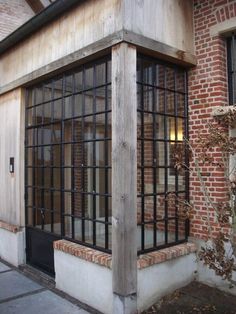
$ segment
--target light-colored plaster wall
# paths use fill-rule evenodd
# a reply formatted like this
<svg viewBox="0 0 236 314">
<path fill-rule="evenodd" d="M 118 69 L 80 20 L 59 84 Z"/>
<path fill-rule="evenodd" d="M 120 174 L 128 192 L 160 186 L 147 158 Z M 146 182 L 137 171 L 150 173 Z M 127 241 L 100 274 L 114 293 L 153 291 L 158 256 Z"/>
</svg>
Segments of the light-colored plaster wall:
<svg viewBox="0 0 236 314">
<path fill-rule="evenodd" d="M 82 302 L 96 309 L 105 314 L 112 313 L 112 303 L 113 299 L 112 288 L 112 273 L 110 269 L 84 260 L 54 249 L 55 275 L 56 287 L 61 290 L 78 299 Z"/>
<path fill-rule="evenodd" d="M 172 292 L 177 289 L 186 285 L 195 279 L 196 275 L 197 266 L 195 253 L 191 253 L 191 254 L 158 264 L 139 270 L 138 271 L 138 307 L 139 311 L 143 311 L 149 307 L 162 297 Z"/>
<path fill-rule="evenodd" d="M 25 263 L 25 230 L 23 227 L 21 231 L 14 233 L 0 228 L 0 258 L 1 258 L 6 261 L 17 267 L 18 266 L 24 263 Z"/>
<path fill-rule="evenodd" d="M 116 313 L 113 307 L 117 303 L 113 304 L 112 283 L 112 273 L 111 269 L 89 262 L 58 250 L 54 250 L 55 270 L 56 275 L 55 279 L 57 288 L 65 292 L 78 299 L 82 302 L 106 314 Z M 197 266 L 195 252 L 191 254 L 158 264 L 139 270 L 137 275 L 138 285 L 138 313 L 146 309 L 162 297 L 167 294 L 172 292 L 176 289 L 186 285 L 195 279 Z"/>
<path fill-rule="evenodd" d="M 8 223 L 23 226 L 25 221 L 24 214 L 24 139 L 24 115 L 23 100 L 24 94 L 22 89 L 18 89 L 0 96 L 0 188 L 0 219 Z M 15 171 L 13 175 L 9 171 L 9 161 L 10 157 L 15 157 Z"/>
</svg>

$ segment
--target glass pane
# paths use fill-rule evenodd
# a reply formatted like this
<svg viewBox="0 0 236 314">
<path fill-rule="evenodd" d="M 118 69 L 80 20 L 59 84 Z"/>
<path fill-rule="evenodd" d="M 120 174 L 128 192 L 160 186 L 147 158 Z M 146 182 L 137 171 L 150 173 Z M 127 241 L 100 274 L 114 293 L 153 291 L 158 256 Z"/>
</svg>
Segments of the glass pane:
<svg viewBox="0 0 236 314">
<path fill-rule="evenodd" d="M 71 238 L 72 238 L 72 217 L 65 216 L 64 218 L 65 226 L 64 224 L 65 232 L 65 236 Z"/>
<path fill-rule="evenodd" d="M 43 123 L 43 105 L 38 105 L 40 106 L 35 107 L 35 118 L 36 122 L 35 120 L 36 125 Z"/>
<path fill-rule="evenodd" d="M 54 100 L 52 107 L 53 108 L 52 112 L 53 118 L 52 116 L 52 120 L 56 121 L 60 121 L 62 118 L 62 99 L 57 99 L 59 100 Z"/>
<path fill-rule="evenodd" d="M 73 92 L 73 76 L 71 75 L 67 75 L 65 78 L 65 93 L 66 97 L 67 95 L 71 95 Z"/>
<path fill-rule="evenodd" d="M 175 235 L 176 229 L 176 223 L 175 219 L 170 219 L 172 220 L 168 220 L 168 243 L 175 242 L 176 239 Z"/>
<path fill-rule="evenodd" d="M 176 73 L 176 90 L 178 91 L 185 92 L 185 72 L 181 70 L 177 70 Z"/>
<path fill-rule="evenodd" d="M 31 109 L 27 109 L 27 126 L 31 126 L 34 125 L 35 121 L 34 120 L 34 108 L 29 108 Z"/>
<path fill-rule="evenodd" d="M 100 63 L 102 64 L 97 64 L 95 70 L 95 78 L 96 86 L 102 85 L 106 83 L 106 63 Z"/>
<path fill-rule="evenodd" d="M 180 240 L 184 240 L 185 238 L 185 226 L 186 222 L 185 219 L 178 219 L 178 239 Z"/>
<path fill-rule="evenodd" d="M 54 99 L 62 97 L 63 86 L 63 82 L 62 78 L 60 78 L 54 81 Z"/>
<path fill-rule="evenodd" d="M 163 221 L 161 221 L 156 224 L 156 240 L 157 246 L 159 246 L 165 244 L 165 222 Z"/>
<path fill-rule="evenodd" d="M 82 221 L 79 219 L 75 218 L 74 221 L 74 229 L 75 235 L 74 235 L 76 240 L 82 241 Z"/>
<path fill-rule="evenodd" d="M 82 114 L 83 98 L 85 97 L 81 94 L 76 94 L 78 95 L 74 95 L 74 116 L 81 116 Z"/>
<path fill-rule="evenodd" d="M 156 89 L 155 94 L 155 111 L 157 112 L 164 113 L 165 111 L 165 92 L 164 90 Z"/>
<path fill-rule="evenodd" d="M 75 88 L 75 92 L 79 92 L 82 91 L 83 87 L 83 74 L 82 70 L 76 70 L 78 71 L 74 74 L 74 78 L 75 82 L 74 81 Z"/>
<path fill-rule="evenodd" d="M 61 215 L 59 211 L 54 211 L 53 218 L 53 228 L 54 228 L 53 232 L 56 234 L 61 234 Z"/>
<path fill-rule="evenodd" d="M 153 83 L 153 63 L 151 61 L 143 59 L 142 62 L 143 79 L 143 83 L 145 84 L 149 84 L 152 85 Z"/>
<path fill-rule="evenodd" d="M 101 247 L 105 247 L 105 224 L 100 223 L 96 223 L 96 245 Z"/>
<path fill-rule="evenodd" d="M 34 97 L 33 95 L 34 99 L 34 104 L 37 104 L 35 105 L 42 103 L 43 101 L 43 92 L 41 87 L 36 87 L 34 90 Z"/>
<path fill-rule="evenodd" d="M 65 119 L 72 118 L 73 109 L 72 104 L 73 106 L 73 96 L 68 96 L 64 98 L 64 117 Z"/>
<path fill-rule="evenodd" d="M 86 67 L 85 70 L 85 89 L 88 89 L 93 87 L 94 85 L 94 67 L 92 66 L 88 66 L 90 67 Z"/>
<path fill-rule="evenodd" d="M 164 116 L 160 115 L 156 115 L 156 120 L 155 118 L 156 123 L 155 127 L 156 133 L 155 135 L 156 139 L 165 139 L 165 120 L 166 118 Z"/>
<path fill-rule="evenodd" d="M 92 91 L 86 91 L 84 94 L 84 105 L 85 103 L 84 111 L 84 115 L 93 114 L 95 111 L 96 110 L 94 104 L 93 98 L 95 93 L 94 94 L 94 90 L 90 90 Z"/>
<path fill-rule="evenodd" d="M 93 223 L 90 221 L 85 221 L 85 241 L 88 243 L 92 244 L 93 242 Z"/>
<path fill-rule="evenodd" d="M 155 66 L 155 85 L 158 87 L 162 87 L 163 89 L 165 82 L 165 66 L 163 65 L 158 64 L 156 65 Z"/>
<path fill-rule="evenodd" d="M 175 88 L 175 70 L 174 68 L 166 67 L 166 88 L 169 89 L 174 90 Z"/>
<path fill-rule="evenodd" d="M 169 114 L 175 115 L 175 93 L 173 92 L 166 92 L 166 113 Z"/>
<path fill-rule="evenodd" d="M 145 244 L 144 242 L 145 249 L 152 248 L 153 246 L 153 239 L 154 235 L 153 237 L 154 229 L 153 224 L 145 224 L 144 228 L 145 236 L 144 234 Z"/>
<path fill-rule="evenodd" d="M 43 101 L 46 102 L 50 101 L 52 98 L 52 85 L 53 84 L 49 83 L 45 85 L 44 84 L 43 95 Z"/>
<path fill-rule="evenodd" d="M 52 153 L 52 160 L 53 160 L 52 162 L 53 166 L 58 167 L 61 165 L 61 149 L 60 145 L 55 145 L 51 147 Z"/>
<path fill-rule="evenodd" d="M 53 168 L 53 187 L 56 189 L 60 189 L 61 187 L 61 171 L 63 171 L 59 168 Z"/>
</svg>

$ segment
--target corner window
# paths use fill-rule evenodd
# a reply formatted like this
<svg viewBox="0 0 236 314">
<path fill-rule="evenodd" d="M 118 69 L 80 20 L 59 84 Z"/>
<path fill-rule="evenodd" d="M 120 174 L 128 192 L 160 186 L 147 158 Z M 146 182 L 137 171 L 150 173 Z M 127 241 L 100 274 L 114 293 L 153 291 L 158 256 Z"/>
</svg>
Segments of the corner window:
<svg viewBox="0 0 236 314">
<path fill-rule="evenodd" d="M 229 99 L 229 103 L 230 105 L 234 105 L 236 102 L 236 36 L 233 32 L 232 36 L 227 39 L 227 49 L 228 77 L 228 83 Z"/>
<path fill-rule="evenodd" d="M 138 107 L 137 114 L 138 118 L 137 133 L 137 164 L 138 168 L 137 177 L 138 206 L 137 210 L 138 214 L 138 253 L 140 254 L 176 244 L 186 241 L 188 234 L 188 218 L 179 216 L 179 209 L 182 203 L 188 199 L 188 173 L 177 171 L 174 160 L 174 151 L 179 147 L 183 153 L 187 165 L 188 159 L 186 148 L 183 139 L 188 138 L 187 125 L 187 75 L 186 70 L 180 67 L 141 55 L 139 54 L 137 68 L 137 88 L 138 92 L 137 97 Z M 168 201 L 173 196 L 173 202 Z"/>
</svg>

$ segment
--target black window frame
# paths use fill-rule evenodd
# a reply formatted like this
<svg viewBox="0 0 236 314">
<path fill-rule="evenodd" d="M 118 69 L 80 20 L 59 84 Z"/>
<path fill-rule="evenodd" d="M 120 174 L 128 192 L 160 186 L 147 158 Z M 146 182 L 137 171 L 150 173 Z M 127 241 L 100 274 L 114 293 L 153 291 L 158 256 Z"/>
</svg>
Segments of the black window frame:
<svg viewBox="0 0 236 314">
<path fill-rule="evenodd" d="M 137 114 L 140 115 L 141 125 L 141 134 L 137 134 L 138 147 L 140 147 L 140 160 L 137 166 L 141 173 L 141 181 L 139 177 L 138 179 L 141 183 L 141 191 L 136 195 L 140 199 L 141 207 L 140 219 L 138 219 L 138 228 L 141 228 L 141 244 L 137 254 L 142 254 L 183 243 L 187 241 L 189 234 L 189 218 L 184 219 L 184 238 L 179 239 L 179 229 L 178 225 L 179 219 L 177 207 L 178 207 L 178 198 L 182 193 L 186 202 L 189 202 L 189 175 L 188 170 L 184 172 L 185 187 L 184 191 L 178 190 L 178 170 L 174 168 L 175 176 L 175 189 L 174 193 L 176 194 L 175 213 L 174 217 L 168 217 L 168 196 L 172 191 L 169 190 L 168 181 L 170 166 L 169 161 L 167 159 L 169 143 L 176 145 L 182 144 L 184 151 L 184 161 L 187 166 L 189 163 L 187 141 L 189 137 L 188 130 L 188 83 L 187 70 L 179 66 L 138 53 L 137 74 L 137 87 L 140 95 L 138 95 Z M 153 121 L 152 128 L 153 137 L 147 139 L 153 144 L 152 153 L 152 165 L 145 167 L 145 144 L 144 119 L 145 114 L 151 115 Z M 164 153 L 165 165 L 160 167 L 156 163 L 156 142 L 164 142 Z M 158 112 L 155 107 L 155 94 L 158 90 L 164 93 L 164 112 Z M 161 139 L 156 137 L 154 123 L 155 125 L 157 117 L 162 117 L 164 124 L 164 137 Z M 153 178 L 152 191 L 145 192 L 145 168 L 150 168 Z M 175 140 L 167 138 L 167 119 L 170 117 L 175 120 Z M 159 193 L 157 189 L 157 171 L 162 168 L 164 171 L 164 193 Z M 164 70 L 164 85 L 159 87 L 156 81 L 156 68 L 161 65 Z M 167 93 L 171 92 L 174 96 L 174 113 L 170 115 L 167 111 Z M 158 219 L 158 209 L 157 198 L 162 195 L 164 199 L 164 219 Z M 157 240 L 157 226 L 161 221 L 164 225 L 164 244 L 159 244 Z M 176 77 L 178 71 L 182 71 L 184 75 L 184 91 L 177 90 L 176 86 L 177 82 Z M 173 219 L 175 222 L 175 237 L 174 241 L 168 241 L 168 223 Z M 178 132 L 176 120 L 180 118 L 184 120 L 183 141 L 178 141 Z M 177 114 L 177 96 L 182 94 L 184 101 L 184 112 L 183 116 Z M 152 226 L 152 244 L 146 247 L 145 238 L 145 226 Z M 152 197 L 153 212 L 152 217 L 146 218 L 146 208 L 145 199 Z M 167 85 L 167 69 L 173 69 L 174 73 L 174 87 L 170 89 Z M 151 76 L 148 80 L 145 73 L 142 66 L 143 62 L 150 62 L 152 65 Z M 144 90 L 149 90 L 152 94 L 151 100 L 152 104 L 147 106 L 144 102 L 149 98 L 144 94 Z"/>
<path fill-rule="evenodd" d="M 55 207 L 53 194 L 56 190 L 61 196 L 60 213 L 61 217 L 60 226 L 60 232 L 56 234 L 64 239 L 111 254 L 111 242 L 109 229 L 111 228 L 111 222 L 109 210 L 109 200 L 111 197 L 111 191 L 108 186 L 109 174 L 112 168 L 111 161 L 108 160 L 108 146 L 111 141 L 111 133 L 108 132 L 109 126 L 109 118 L 111 122 L 111 99 L 109 99 L 109 92 L 111 92 L 111 54 L 101 58 L 82 65 L 55 77 L 41 83 L 27 88 L 25 115 L 25 204 L 26 226 L 36 228 L 36 212 L 41 212 L 41 225 L 39 229 L 43 232 L 54 233 L 54 221 Z M 92 172 L 93 180 L 93 191 L 89 191 L 82 189 L 77 191 L 72 181 L 69 189 L 65 187 L 65 170 L 70 168 L 71 172 L 71 177 L 73 179 L 76 169 L 80 169 L 82 184 L 84 187 L 84 174 L 89 168 Z M 42 121 L 36 121 L 36 110 L 48 103 L 51 107 L 51 116 L 49 121 L 46 121 L 42 111 Z M 96 169 L 102 168 L 104 172 L 104 193 L 97 192 L 94 185 L 96 180 Z M 99 166 L 96 162 L 96 143 L 103 141 L 104 145 L 104 166 Z M 40 150 L 41 160 L 44 160 L 44 147 L 48 146 L 50 153 L 50 165 L 36 165 L 36 156 Z M 96 138 L 96 120 L 98 116 L 104 115 L 104 138 Z M 96 197 L 103 197 L 105 206 L 104 210 L 105 216 L 103 220 L 96 216 Z M 83 129 L 85 118 L 91 117 L 93 123 L 92 132 L 92 138 L 88 139 L 84 137 Z M 51 130 L 50 142 L 46 144 L 37 142 L 40 137 L 37 133 L 45 127 Z M 96 94 L 99 89 L 104 89 L 105 98 L 103 110 L 97 110 L 96 105 Z M 84 159 L 84 148 L 87 143 L 91 143 L 93 154 L 92 164 L 88 165 Z M 104 245 L 97 244 L 96 231 L 98 224 L 103 225 L 105 230 Z M 85 93 L 91 93 L 93 99 L 92 110 L 89 114 L 85 112 Z M 74 164 L 75 156 L 74 146 L 79 143 L 81 147 L 82 162 L 79 166 Z M 97 73 L 96 71 L 101 64 L 105 64 L 105 81 L 101 83 L 96 81 Z M 71 151 L 71 166 L 65 164 L 64 145 L 70 145 L 74 148 Z M 75 119 L 81 119 L 82 139 L 79 140 L 75 138 L 75 127 L 74 123 Z M 88 217 L 85 212 L 85 196 L 91 197 L 92 201 L 92 217 Z M 60 166 L 53 164 L 53 147 L 60 146 Z M 57 143 L 53 143 L 52 139 L 54 126 L 60 124 L 60 136 L 61 140 Z M 71 193 L 71 213 L 66 213 L 64 208 L 65 200 L 65 193 Z M 55 189 L 54 185 L 53 178 L 54 169 L 60 169 L 60 187 Z M 92 241 L 86 241 L 85 223 L 92 223 Z M 75 219 L 81 220 L 81 238 L 80 240 L 75 237 Z M 54 106 L 57 101 L 61 102 L 61 117 L 59 120 L 54 117 Z M 80 114 L 75 114 L 75 97 L 80 94 L 82 101 Z M 65 140 L 65 125 L 67 121 L 71 121 L 71 140 Z M 75 194 L 81 198 L 81 214 L 75 214 Z M 65 113 L 65 104 L 68 97 L 71 97 L 71 116 L 67 117 Z M 44 168 L 49 168 L 50 174 L 50 187 L 45 187 L 44 183 L 45 179 L 44 172 Z M 65 218 L 70 219 L 72 228 L 70 237 L 65 234 Z M 93 73 L 91 87 L 86 82 L 86 71 L 89 67 Z M 45 230 L 45 214 L 51 215 L 51 226 L 49 231 Z M 62 92 L 61 96 L 56 96 L 56 89 L 55 85 L 60 79 L 62 83 Z M 45 208 L 44 201 L 46 192 L 50 194 L 50 208 Z M 42 98 L 38 102 L 32 91 L 38 89 L 42 91 Z M 76 73 L 82 73 L 82 86 L 76 86 Z M 51 90 L 50 100 L 44 98 L 44 89 L 50 86 Z M 41 181 L 40 186 L 36 184 L 36 171 L 41 171 Z M 36 192 L 40 192 L 41 204 L 40 209 L 36 205 Z M 68 96 L 68 92 L 66 86 L 68 78 L 72 80 L 71 89 Z M 29 165 L 28 155 L 32 151 L 31 161 Z M 31 183 L 27 180 L 31 170 Z M 29 123 L 29 112 L 33 113 Z M 34 133 L 30 142 L 30 132 Z M 32 204 L 28 204 L 30 196 L 32 200 Z M 33 217 L 29 219 L 31 213 Z"/>
</svg>

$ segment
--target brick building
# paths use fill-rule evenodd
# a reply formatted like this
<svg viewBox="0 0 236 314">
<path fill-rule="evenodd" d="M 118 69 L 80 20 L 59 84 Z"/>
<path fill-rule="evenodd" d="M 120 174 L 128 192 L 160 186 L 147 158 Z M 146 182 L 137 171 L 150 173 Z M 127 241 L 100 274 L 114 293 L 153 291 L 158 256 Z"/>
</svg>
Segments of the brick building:
<svg viewBox="0 0 236 314">
<path fill-rule="evenodd" d="M 198 0 L 155 0 L 145 1 L 127 0 L 7 1 L 1 0 L 0 45 L 0 146 L 0 185 L 0 257 L 17 266 L 28 264 L 55 277 L 56 287 L 103 313 L 134 313 L 145 309 L 161 296 L 195 279 L 224 288 L 228 287 L 196 259 L 197 251 L 207 235 L 207 211 L 198 176 L 178 171 L 173 160 L 174 148 L 183 146 L 183 138 L 197 139 L 199 130 L 207 132 L 207 123 L 214 121 L 212 114 L 219 107 L 227 108 L 234 104 L 235 86 L 235 68 L 234 31 L 236 27 L 236 1 Z M 214 202 L 227 200 L 223 171 L 213 166 L 202 167 L 204 181 Z M 190 217 L 182 217 L 178 214 L 179 202 L 190 201 L 194 204 Z M 212 211 L 209 216 L 215 233 L 220 230 Z M 188 149 L 183 149 L 183 159 L 188 164 Z M 168 201 L 169 194 L 177 198 L 172 202 Z M 14 22 L 9 24 L 9 14 Z"/>
</svg>

